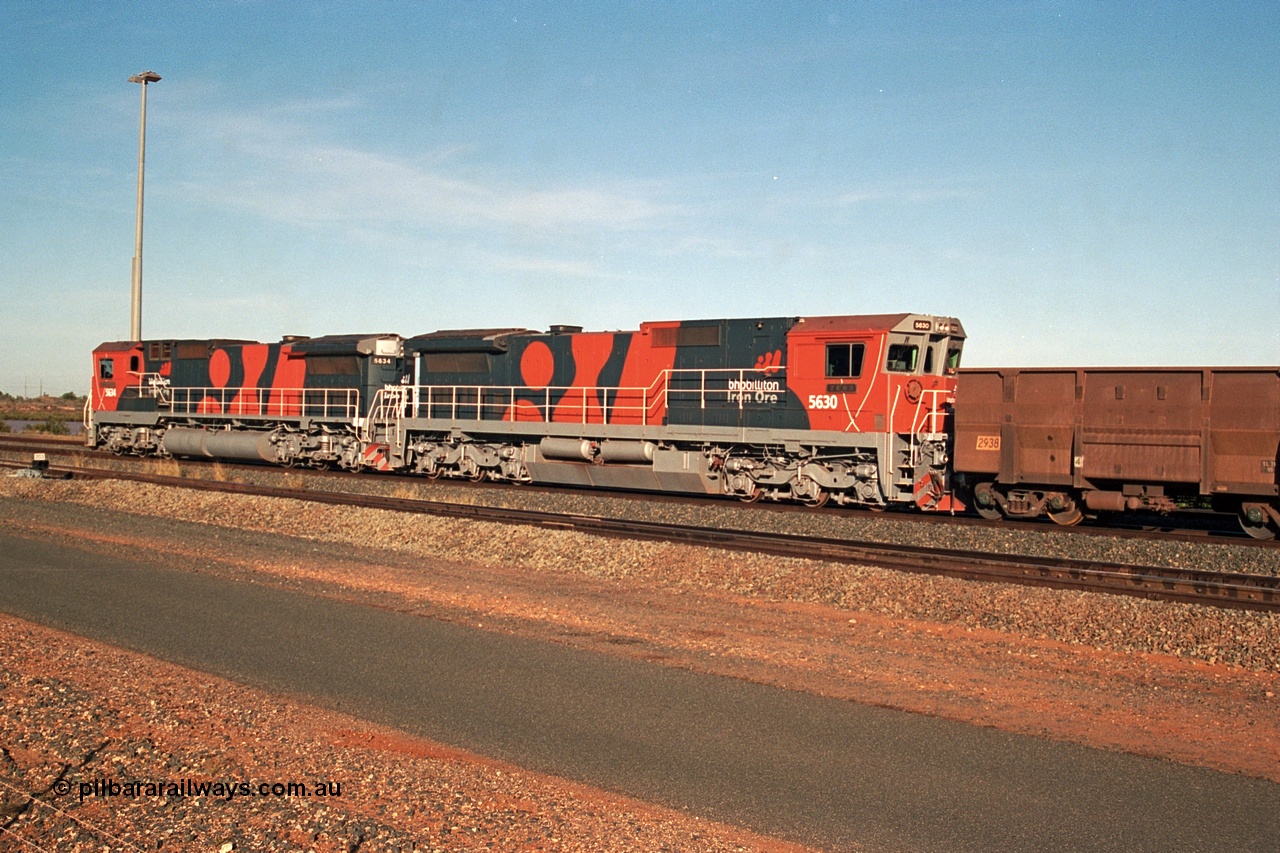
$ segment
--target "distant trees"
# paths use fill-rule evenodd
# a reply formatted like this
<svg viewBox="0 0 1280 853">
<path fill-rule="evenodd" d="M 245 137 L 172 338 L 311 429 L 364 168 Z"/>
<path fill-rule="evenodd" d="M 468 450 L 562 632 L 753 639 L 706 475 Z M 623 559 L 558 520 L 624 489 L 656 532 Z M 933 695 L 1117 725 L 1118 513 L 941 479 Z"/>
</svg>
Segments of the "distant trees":
<svg viewBox="0 0 1280 853">
<path fill-rule="evenodd" d="M 49 417 L 41 422 L 29 426 L 26 431 L 45 433 L 51 435 L 69 435 L 69 430 L 66 420 L 54 417 Z"/>
</svg>

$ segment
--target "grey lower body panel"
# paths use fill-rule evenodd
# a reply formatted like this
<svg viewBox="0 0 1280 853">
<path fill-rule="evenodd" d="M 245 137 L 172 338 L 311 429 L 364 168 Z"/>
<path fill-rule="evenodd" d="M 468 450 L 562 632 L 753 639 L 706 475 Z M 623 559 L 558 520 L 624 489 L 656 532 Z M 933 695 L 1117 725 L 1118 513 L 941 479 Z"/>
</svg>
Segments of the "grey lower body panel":
<svg viewBox="0 0 1280 853">
<path fill-rule="evenodd" d="M 715 444 L 726 445 L 789 445 L 857 450 L 874 450 L 883 445 L 884 433 L 852 433 L 790 429 L 743 428 L 676 424 L 672 425 L 634 426 L 630 425 L 462 420 L 437 418 L 406 418 L 398 423 L 402 433 L 451 436 L 479 441 L 511 442 L 536 444 L 546 437 L 580 438 L 594 440 L 647 441 L 657 443 L 691 445 Z"/>
</svg>

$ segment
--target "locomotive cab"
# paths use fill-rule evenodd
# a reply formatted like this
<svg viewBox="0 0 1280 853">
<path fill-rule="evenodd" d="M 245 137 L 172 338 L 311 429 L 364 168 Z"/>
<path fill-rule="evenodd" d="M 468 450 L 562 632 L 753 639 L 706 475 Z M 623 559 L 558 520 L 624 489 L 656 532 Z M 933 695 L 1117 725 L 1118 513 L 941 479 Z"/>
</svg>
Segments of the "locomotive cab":
<svg viewBox="0 0 1280 853">
<path fill-rule="evenodd" d="M 144 366 L 144 345 L 139 342 L 110 342 L 99 345 L 93 352 L 94 369 L 90 397 L 90 411 L 118 409 L 121 400 L 139 385 Z M 136 397 L 136 389 L 131 394 Z"/>
</svg>

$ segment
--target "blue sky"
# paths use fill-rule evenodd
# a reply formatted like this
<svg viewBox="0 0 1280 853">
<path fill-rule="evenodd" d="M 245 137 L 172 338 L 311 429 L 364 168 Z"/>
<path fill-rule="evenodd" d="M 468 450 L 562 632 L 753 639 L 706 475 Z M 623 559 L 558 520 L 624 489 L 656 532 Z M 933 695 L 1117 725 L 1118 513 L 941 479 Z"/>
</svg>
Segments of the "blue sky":
<svg viewBox="0 0 1280 853">
<path fill-rule="evenodd" d="M 0 390 L 87 390 L 90 348 L 128 335 L 140 89 L 126 78 L 149 68 L 165 78 L 148 89 L 143 337 L 234 337 L 268 340 L 295 334 L 569 324 L 630 329 L 643 320 L 914 311 L 960 316 L 970 334 L 966 364 L 1280 364 L 1280 3 L 659 3 L 229 2 L 6 2 L 0 5 L 5 87 L 0 94 Z"/>
</svg>

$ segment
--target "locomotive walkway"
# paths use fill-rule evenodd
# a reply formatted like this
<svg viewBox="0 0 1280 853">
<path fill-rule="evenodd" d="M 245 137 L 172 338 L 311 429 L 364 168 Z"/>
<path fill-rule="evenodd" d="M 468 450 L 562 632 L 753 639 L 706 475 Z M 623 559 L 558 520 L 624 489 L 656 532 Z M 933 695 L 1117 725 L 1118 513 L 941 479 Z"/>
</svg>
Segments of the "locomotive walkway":
<svg viewBox="0 0 1280 853">
<path fill-rule="evenodd" d="M 520 765 L 585 781 L 775 835 L 839 850 L 857 845 L 926 850 L 1094 849 L 1098 850 L 1271 849 L 1280 834 L 1280 785 L 1159 761 L 1105 752 L 583 652 L 423 618 L 181 571 L 179 566 L 116 557 L 0 532 L 0 610 L 274 690 L 313 697 L 317 702 Z"/>
</svg>

